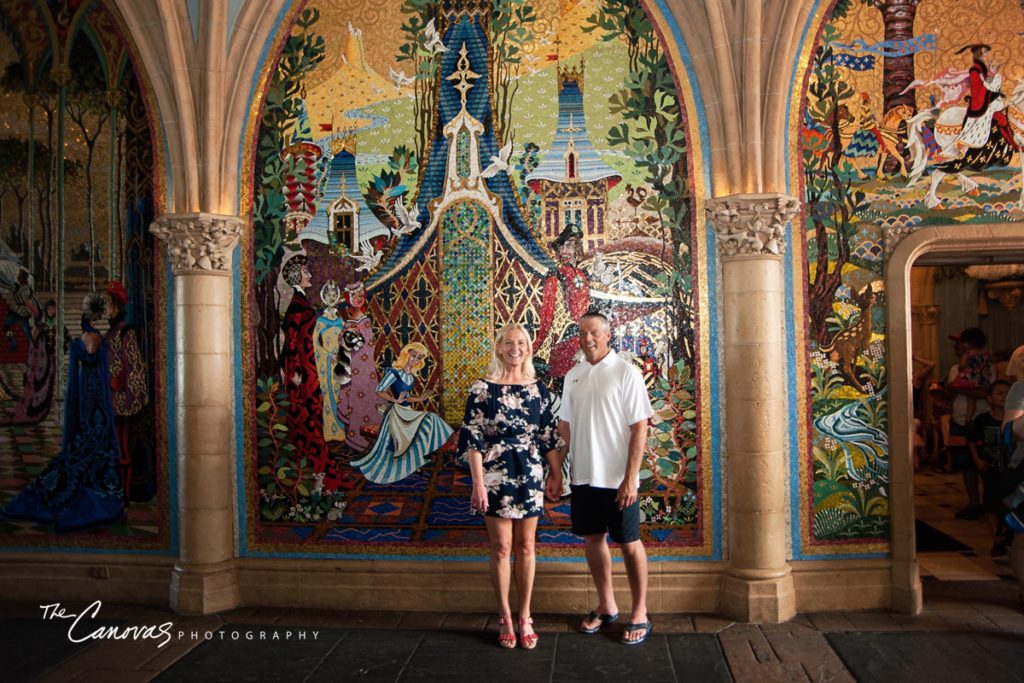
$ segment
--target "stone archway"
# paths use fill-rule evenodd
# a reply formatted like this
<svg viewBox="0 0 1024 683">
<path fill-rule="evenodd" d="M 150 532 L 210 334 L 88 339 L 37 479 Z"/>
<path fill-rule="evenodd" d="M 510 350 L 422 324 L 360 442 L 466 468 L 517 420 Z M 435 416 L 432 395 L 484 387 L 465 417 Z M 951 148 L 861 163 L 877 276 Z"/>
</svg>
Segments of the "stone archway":
<svg viewBox="0 0 1024 683">
<path fill-rule="evenodd" d="M 888 348 L 891 378 L 900 380 L 890 382 L 889 456 L 890 460 L 891 562 L 891 605 L 893 609 L 912 614 L 920 613 L 922 606 L 922 592 L 915 544 L 912 448 L 911 345 L 911 308 L 910 275 L 914 263 L 923 256 L 963 257 L 977 259 L 979 253 L 998 255 L 1024 255 L 1024 222 L 983 226 L 950 226 L 918 229 L 899 241 L 892 249 L 886 272 Z"/>
</svg>

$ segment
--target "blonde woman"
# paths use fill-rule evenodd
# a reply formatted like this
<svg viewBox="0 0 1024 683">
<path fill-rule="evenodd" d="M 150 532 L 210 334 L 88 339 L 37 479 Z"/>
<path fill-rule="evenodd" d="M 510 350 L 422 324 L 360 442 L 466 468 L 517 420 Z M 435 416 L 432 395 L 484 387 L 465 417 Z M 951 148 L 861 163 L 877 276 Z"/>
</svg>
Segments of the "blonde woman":
<svg viewBox="0 0 1024 683">
<path fill-rule="evenodd" d="M 514 575 L 519 603 L 519 645 L 527 649 L 535 648 L 539 639 L 533 629 L 530 607 L 535 567 L 534 547 L 538 520 L 544 509 L 544 458 L 553 464 L 561 444 L 547 389 L 536 380 L 532 357 L 532 341 L 523 326 L 511 323 L 497 332 L 486 377 L 472 384 L 460 437 L 460 452 L 470 465 L 473 483 L 470 503 L 473 511 L 484 514 L 490 548 L 490 574 L 499 605 L 499 645 L 506 648 L 516 647 L 516 637 L 509 600 L 509 591 L 512 578 L 511 553 L 516 555 Z"/>
<path fill-rule="evenodd" d="M 422 343 L 414 342 L 405 345 L 393 367 L 388 369 L 376 389 L 378 396 L 387 406 L 378 437 L 367 455 L 351 464 L 360 470 L 369 482 L 388 484 L 404 479 L 422 467 L 428 455 L 440 449 L 454 431 L 440 416 L 430 412 L 417 410 L 409 406 L 428 400 L 429 395 L 411 395 L 415 382 L 415 375 L 424 365 L 429 353 Z"/>
</svg>

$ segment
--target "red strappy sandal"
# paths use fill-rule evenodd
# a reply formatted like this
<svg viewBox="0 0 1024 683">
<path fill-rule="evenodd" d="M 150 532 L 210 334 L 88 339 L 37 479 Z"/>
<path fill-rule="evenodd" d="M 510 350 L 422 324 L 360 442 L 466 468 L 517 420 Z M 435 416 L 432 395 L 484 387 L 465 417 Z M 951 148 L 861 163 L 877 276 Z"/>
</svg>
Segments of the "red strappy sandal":
<svg viewBox="0 0 1024 683">
<path fill-rule="evenodd" d="M 536 633 L 524 634 L 521 632 L 523 627 L 527 625 L 533 626 L 533 619 L 528 617 L 520 620 L 520 628 L 519 643 L 522 648 L 530 650 L 535 649 L 539 641 L 539 637 Z"/>
<path fill-rule="evenodd" d="M 508 623 L 505 617 L 499 617 L 498 623 L 499 625 L 499 631 L 498 640 L 499 646 L 505 649 L 512 649 L 516 647 L 517 638 L 515 632 L 505 632 L 500 629 Z"/>
</svg>

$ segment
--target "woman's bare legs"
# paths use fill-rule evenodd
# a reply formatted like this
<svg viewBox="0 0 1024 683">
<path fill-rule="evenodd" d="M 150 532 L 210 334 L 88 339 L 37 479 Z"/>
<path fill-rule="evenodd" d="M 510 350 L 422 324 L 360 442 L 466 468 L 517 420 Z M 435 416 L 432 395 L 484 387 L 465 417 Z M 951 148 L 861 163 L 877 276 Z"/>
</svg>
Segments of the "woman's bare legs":
<svg viewBox="0 0 1024 683">
<path fill-rule="evenodd" d="M 492 583 L 499 605 L 499 616 L 504 619 L 504 623 L 500 628 L 500 633 L 514 633 L 514 623 L 512 618 L 509 600 L 509 594 L 511 579 L 511 567 L 510 558 L 513 541 L 513 521 L 486 515 L 485 520 L 490 548 L 490 572 Z"/>
<path fill-rule="evenodd" d="M 532 627 L 526 620 L 531 617 L 531 602 L 536 563 L 535 554 L 535 541 L 539 517 L 530 517 L 512 522 L 513 539 L 515 554 L 515 577 L 517 593 L 519 604 L 519 614 L 521 634 L 528 635 L 533 633 Z"/>
</svg>

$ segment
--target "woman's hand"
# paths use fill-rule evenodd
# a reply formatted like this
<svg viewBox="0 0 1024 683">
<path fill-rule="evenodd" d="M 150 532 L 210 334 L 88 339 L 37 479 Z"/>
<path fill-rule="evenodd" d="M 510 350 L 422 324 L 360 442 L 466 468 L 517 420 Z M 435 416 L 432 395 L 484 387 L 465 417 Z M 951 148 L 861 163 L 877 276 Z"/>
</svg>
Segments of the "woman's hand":
<svg viewBox="0 0 1024 683">
<path fill-rule="evenodd" d="M 545 496 L 549 501 L 554 502 L 558 501 L 561 497 L 563 482 L 563 478 L 561 468 L 550 468 L 545 484 Z"/>
<path fill-rule="evenodd" d="M 486 489 L 482 482 L 474 483 L 470 501 L 471 511 L 482 513 L 486 512 L 488 506 L 487 493 Z"/>
</svg>

